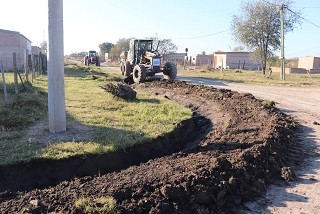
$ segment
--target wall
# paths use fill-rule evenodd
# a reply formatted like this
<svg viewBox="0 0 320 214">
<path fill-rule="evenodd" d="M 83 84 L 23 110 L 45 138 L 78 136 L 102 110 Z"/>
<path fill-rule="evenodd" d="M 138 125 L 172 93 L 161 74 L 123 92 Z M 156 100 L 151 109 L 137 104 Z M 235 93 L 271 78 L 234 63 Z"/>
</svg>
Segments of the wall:
<svg viewBox="0 0 320 214">
<path fill-rule="evenodd" d="M 33 46 L 31 47 L 32 49 L 32 54 L 37 55 L 41 52 L 41 48 L 37 46 Z"/>
<path fill-rule="evenodd" d="M 226 68 L 226 54 L 224 53 L 215 53 L 214 56 L 213 68 L 216 69 L 222 68 L 220 67 Z"/>
<path fill-rule="evenodd" d="M 229 52 L 231 53 L 227 53 L 227 58 L 226 65 L 229 66 L 230 69 L 245 69 L 258 70 L 261 65 L 250 58 L 250 53 L 248 52 Z"/>
<path fill-rule="evenodd" d="M 164 54 L 163 57 L 163 61 L 168 62 L 183 62 L 185 58 L 186 54 L 187 53 L 173 53 L 171 54 Z"/>
<path fill-rule="evenodd" d="M 307 74 L 308 72 L 309 71 L 303 68 L 291 68 L 290 71 L 290 73 L 295 74 Z"/>
<path fill-rule="evenodd" d="M 272 73 L 280 73 L 281 71 L 281 67 L 270 67 L 272 71 Z M 289 68 L 285 68 L 285 72 L 286 74 L 290 74 L 291 73 L 291 69 Z"/>
<path fill-rule="evenodd" d="M 299 57 L 298 67 L 301 68 L 307 69 L 308 70 L 312 69 L 314 65 L 313 66 L 314 62 L 314 57 L 310 56 L 305 56 L 307 57 Z"/>
<path fill-rule="evenodd" d="M 310 69 L 310 74 L 320 74 L 320 69 Z"/>
<path fill-rule="evenodd" d="M 320 74 L 320 69 L 312 69 L 308 70 L 303 68 L 285 68 L 285 73 L 290 74 L 309 74 L 307 73 L 312 74 Z M 272 71 L 272 72 L 276 73 L 280 73 L 281 71 L 281 67 L 271 67 Z"/>
<path fill-rule="evenodd" d="M 213 55 L 200 55 L 200 54 L 196 56 L 194 61 L 193 62 L 196 66 L 211 65 L 212 65 L 213 61 Z"/>
<path fill-rule="evenodd" d="M 223 67 L 225 69 L 229 68 L 230 69 L 245 69 L 258 70 L 260 66 L 261 67 L 259 63 L 254 61 L 250 57 L 250 52 L 218 52 L 214 53 L 213 67 L 216 69 Z"/>
<path fill-rule="evenodd" d="M 14 51 L 16 54 L 17 64 L 17 68 L 20 69 L 23 67 L 24 63 L 24 50 L 27 48 L 31 53 L 31 43 L 28 39 L 18 32 L 5 30 L 0 29 L 0 57 L 3 62 L 4 69 L 7 70 L 13 70 L 13 55 Z"/>
<path fill-rule="evenodd" d="M 314 69 L 320 69 L 320 57 L 314 57 L 313 68 Z"/>
<path fill-rule="evenodd" d="M 17 32 L 12 31 L 0 30 L 0 57 L 3 62 L 3 63 L 4 70 L 13 70 L 13 52 L 16 52 L 18 56 L 20 50 L 19 49 L 19 41 L 20 43 L 19 37 L 19 33 Z M 18 65 L 20 66 L 20 62 Z M 19 60 L 18 60 L 19 62 L 21 61 Z"/>
</svg>

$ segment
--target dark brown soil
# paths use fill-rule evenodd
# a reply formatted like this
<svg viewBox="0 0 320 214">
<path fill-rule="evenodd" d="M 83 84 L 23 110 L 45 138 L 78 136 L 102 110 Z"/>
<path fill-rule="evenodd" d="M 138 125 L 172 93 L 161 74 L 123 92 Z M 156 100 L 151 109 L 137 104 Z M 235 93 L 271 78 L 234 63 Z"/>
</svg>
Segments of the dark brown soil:
<svg viewBox="0 0 320 214">
<path fill-rule="evenodd" d="M 54 186 L 39 190 L 31 190 L 25 193 L 15 194 L 8 191 L 0 194 L 0 213 L 84 213 L 83 210 L 75 208 L 74 203 L 78 198 L 96 198 L 104 196 L 113 197 L 117 203 L 117 210 L 121 213 L 198 213 L 235 212 L 238 206 L 247 201 L 264 193 L 268 184 L 275 180 L 281 179 L 288 180 L 292 179 L 293 174 L 286 163 L 290 154 L 295 147 L 293 134 L 296 125 L 291 118 L 273 109 L 264 108 L 262 102 L 256 99 L 250 94 L 240 94 L 236 92 L 209 87 L 189 85 L 183 82 L 176 82 L 158 81 L 135 86 L 176 101 L 192 109 L 196 118 L 194 120 L 196 129 L 186 129 L 185 131 L 197 132 L 192 134 L 193 138 L 179 137 L 183 132 L 178 126 L 179 134 L 169 140 L 164 135 L 160 141 L 170 144 L 170 140 L 179 146 L 164 153 L 160 146 L 154 147 L 149 143 L 140 146 L 144 148 L 145 154 L 161 151 L 159 156 L 151 155 L 140 161 L 141 165 L 136 165 L 139 161 L 120 167 L 116 171 L 94 176 L 75 178 L 70 181 L 64 181 Z M 142 155 L 133 149 L 121 154 L 137 158 Z M 116 159 L 112 159 L 116 165 L 120 163 Z"/>
</svg>

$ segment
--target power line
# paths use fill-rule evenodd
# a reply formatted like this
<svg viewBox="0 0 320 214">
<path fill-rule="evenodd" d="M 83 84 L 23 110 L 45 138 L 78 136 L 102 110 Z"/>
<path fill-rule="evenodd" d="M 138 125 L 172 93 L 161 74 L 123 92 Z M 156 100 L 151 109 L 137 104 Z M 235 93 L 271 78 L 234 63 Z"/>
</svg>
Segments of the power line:
<svg viewBox="0 0 320 214">
<path fill-rule="evenodd" d="M 288 8 L 286 9 L 288 10 L 292 13 L 296 15 L 307 22 L 319 28 L 320 28 L 320 26 L 306 19 L 295 12 L 291 10 Z"/>
<path fill-rule="evenodd" d="M 225 30 L 218 32 L 206 35 L 192 37 L 178 38 L 170 38 L 173 39 L 178 39 L 176 40 L 181 39 L 196 39 L 201 38 L 208 37 L 223 33 L 229 31 L 229 29 L 227 30 Z"/>
</svg>

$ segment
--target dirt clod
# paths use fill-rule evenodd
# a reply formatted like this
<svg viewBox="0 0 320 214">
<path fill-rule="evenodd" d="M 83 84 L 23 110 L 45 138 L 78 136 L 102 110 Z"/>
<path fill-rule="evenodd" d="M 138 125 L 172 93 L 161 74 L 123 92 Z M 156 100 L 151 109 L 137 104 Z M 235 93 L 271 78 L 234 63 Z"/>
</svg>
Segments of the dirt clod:
<svg viewBox="0 0 320 214">
<path fill-rule="evenodd" d="M 126 100 L 135 100 L 136 98 L 136 91 L 132 89 L 129 85 L 121 84 L 120 83 L 116 85 L 112 84 L 113 83 L 109 83 L 102 86 L 100 87 L 117 97 L 119 97 Z"/>
</svg>

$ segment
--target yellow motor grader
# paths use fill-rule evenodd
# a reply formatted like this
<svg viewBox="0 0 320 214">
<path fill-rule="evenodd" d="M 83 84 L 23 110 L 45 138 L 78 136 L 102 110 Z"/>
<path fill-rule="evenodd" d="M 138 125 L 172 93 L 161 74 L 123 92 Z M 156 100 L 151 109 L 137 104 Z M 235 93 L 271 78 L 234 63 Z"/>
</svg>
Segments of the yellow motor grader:
<svg viewBox="0 0 320 214">
<path fill-rule="evenodd" d="M 122 75 L 126 76 L 128 80 L 132 78 L 133 82 L 138 83 L 144 82 L 148 76 L 153 76 L 157 73 L 161 73 L 162 72 L 165 79 L 169 79 L 174 80 L 177 75 L 177 69 L 175 64 L 171 62 L 166 62 L 163 66 L 161 60 L 161 56 L 158 52 L 158 48 L 159 42 L 155 49 L 153 49 L 153 40 L 143 39 L 131 39 L 129 46 L 129 51 L 125 51 L 121 53 L 120 58 L 121 58 L 120 67 Z"/>
</svg>

